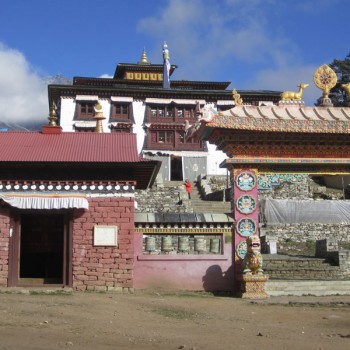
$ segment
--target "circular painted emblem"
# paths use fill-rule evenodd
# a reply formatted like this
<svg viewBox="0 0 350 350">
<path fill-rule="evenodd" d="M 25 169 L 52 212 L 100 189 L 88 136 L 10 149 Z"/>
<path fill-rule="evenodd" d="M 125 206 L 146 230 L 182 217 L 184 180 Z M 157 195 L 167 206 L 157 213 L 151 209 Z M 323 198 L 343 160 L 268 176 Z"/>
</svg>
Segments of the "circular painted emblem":
<svg viewBox="0 0 350 350">
<path fill-rule="evenodd" d="M 256 208 L 256 202 L 254 198 L 250 195 L 243 195 L 239 197 L 236 202 L 236 206 L 238 211 L 243 214 L 249 214 L 253 212 Z"/>
<path fill-rule="evenodd" d="M 237 187 L 243 191 L 248 191 L 253 189 L 256 185 L 256 176 L 252 173 L 248 171 L 246 171 L 239 174 L 236 179 L 236 183 Z"/>
<path fill-rule="evenodd" d="M 237 223 L 237 231 L 240 235 L 244 237 L 248 237 L 256 233 L 256 224 L 254 220 L 250 218 L 241 218 Z"/>
<path fill-rule="evenodd" d="M 239 258 L 244 259 L 245 256 L 247 252 L 247 245 L 246 241 L 243 241 L 239 243 L 238 244 L 236 247 L 236 252 Z"/>
</svg>

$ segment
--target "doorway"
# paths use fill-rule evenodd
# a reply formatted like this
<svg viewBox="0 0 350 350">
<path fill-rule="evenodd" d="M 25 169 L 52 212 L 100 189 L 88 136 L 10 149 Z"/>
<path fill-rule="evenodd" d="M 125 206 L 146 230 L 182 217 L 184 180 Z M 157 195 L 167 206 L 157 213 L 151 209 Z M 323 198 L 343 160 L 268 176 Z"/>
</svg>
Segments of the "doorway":
<svg viewBox="0 0 350 350">
<path fill-rule="evenodd" d="M 67 224 L 66 215 L 59 213 L 31 213 L 19 214 L 15 227 L 13 240 L 11 278 L 13 285 L 44 285 L 48 284 L 63 285 L 67 285 L 68 266 L 67 261 L 67 247 L 68 243 L 67 236 Z"/>
<path fill-rule="evenodd" d="M 183 181 L 182 161 L 182 157 L 176 157 L 172 156 L 171 161 L 171 181 Z"/>
</svg>

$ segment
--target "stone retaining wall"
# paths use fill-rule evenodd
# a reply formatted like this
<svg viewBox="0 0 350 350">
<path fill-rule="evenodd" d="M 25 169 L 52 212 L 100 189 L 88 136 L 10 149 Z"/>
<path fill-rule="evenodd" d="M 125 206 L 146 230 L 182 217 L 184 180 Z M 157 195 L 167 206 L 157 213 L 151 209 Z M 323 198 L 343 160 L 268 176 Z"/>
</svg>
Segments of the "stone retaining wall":
<svg viewBox="0 0 350 350">
<path fill-rule="evenodd" d="M 284 244 L 287 240 L 291 240 L 294 242 L 303 242 L 320 240 L 325 239 L 333 239 L 341 243 L 350 243 L 350 224 L 319 224 L 315 223 L 309 224 L 305 223 L 301 224 L 268 225 L 261 229 L 261 233 L 266 235 L 266 241 L 275 241 L 279 244 Z"/>
</svg>

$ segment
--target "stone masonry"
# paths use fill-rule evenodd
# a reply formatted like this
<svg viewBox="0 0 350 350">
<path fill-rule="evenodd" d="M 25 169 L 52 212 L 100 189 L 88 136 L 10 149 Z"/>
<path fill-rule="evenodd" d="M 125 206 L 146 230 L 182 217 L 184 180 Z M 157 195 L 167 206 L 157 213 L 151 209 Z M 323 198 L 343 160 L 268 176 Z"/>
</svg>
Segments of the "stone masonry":
<svg viewBox="0 0 350 350">
<path fill-rule="evenodd" d="M 75 210 L 73 220 L 73 288 L 77 290 L 118 291 L 131 290 L 133 286 L 133 266 L 134 212 L 134 199 L 122 197 L 99 197 L 89 199 L 89 210 Z M 115 247 L 95 247 L 93 244 L 93 232 L 94 226 L 99 224 L 102 225 L 118 225 L 118 245 Z"/>
<path fill-rule="evenodd" d="M 8 208 L 4 208 L 0 206 L 0 286 L 7 286 L 8 280 L 8 273 L 9 251 L 9 231 L 10 225 L 9 210 Z"/>
</svg>

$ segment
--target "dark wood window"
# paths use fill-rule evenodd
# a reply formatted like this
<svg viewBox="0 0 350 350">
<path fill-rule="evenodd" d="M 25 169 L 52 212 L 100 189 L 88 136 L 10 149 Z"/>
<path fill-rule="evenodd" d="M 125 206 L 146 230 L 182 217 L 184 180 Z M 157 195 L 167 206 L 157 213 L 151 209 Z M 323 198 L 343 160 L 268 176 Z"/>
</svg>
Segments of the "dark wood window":
<svg viewBox="0 0 350 350">
<path fill-rule="evenodd" d="M 171 107 L 163 106 L 150 106 L 149 109 L 149 116 L 152 118 L 170 118 L 173 116 L 173 112 Z"/>
<path fill-rule="evenodd" d="M 151 134 L 151 142 L 154 143 L 160 143 L 169 144 L 173 145 L 174 141 L 174 132 L 172 131 L 152 131 Z"/>
<path fill-rule="evenodd" d="M 194 119 L 196 114 L 195 113 L 195 106 L 180 106 L 182 105 L 175 107 L 175 114 L 177 121 L 182 121 L 182 122 L 186 119 Z"/>
<path fill-rule="evenodd" d="M 78 102 L 77 104 L 77 108 L 76 119 L 83 120 L 92 120 L 94 116 L 94 107 L 96 103 L 95 101 L 93 102 L 89 101 L 89 102 L 84 101 L 86 102 Z"/>
<path fill-rule="evenodd" d="M 131 104 L 129 103 L 112 103 L 111 108 L 111 115 L 110 119 L 111 121 L 116 120 L 129 120 L 130 118 Z"/>
</svg>

